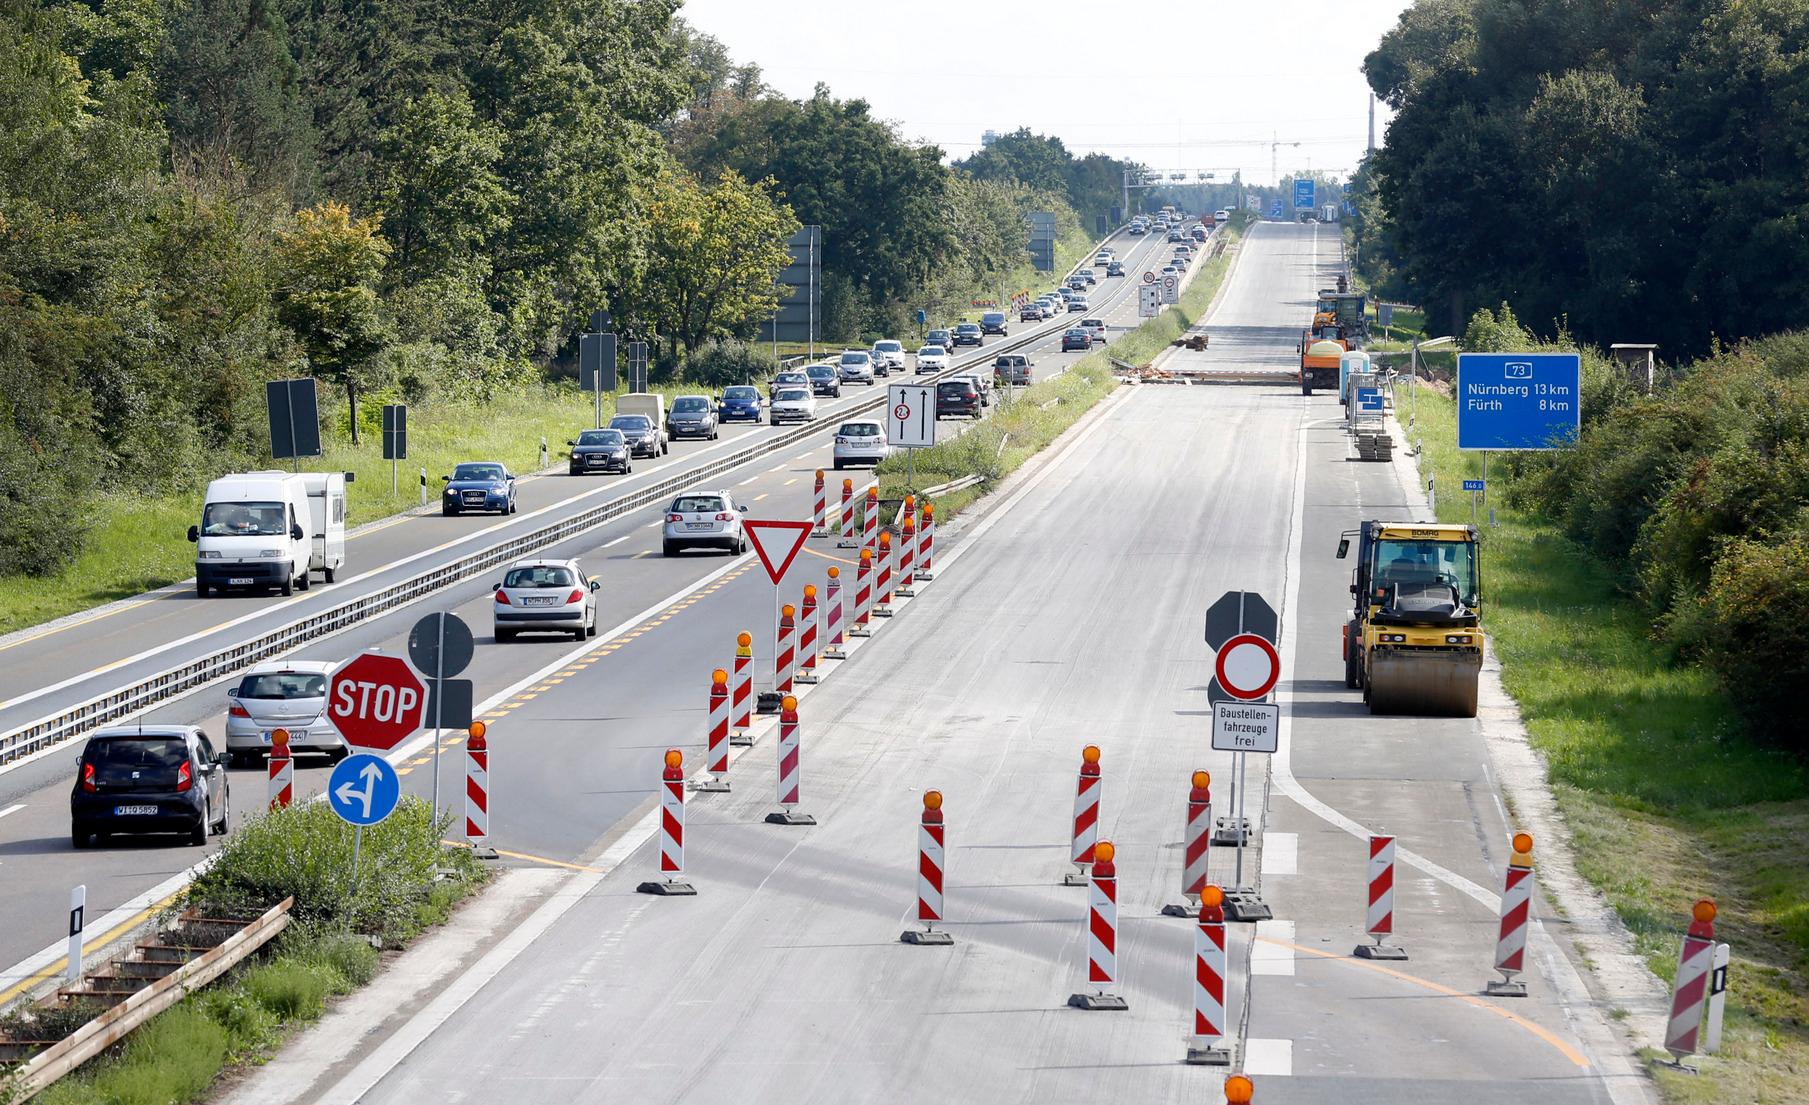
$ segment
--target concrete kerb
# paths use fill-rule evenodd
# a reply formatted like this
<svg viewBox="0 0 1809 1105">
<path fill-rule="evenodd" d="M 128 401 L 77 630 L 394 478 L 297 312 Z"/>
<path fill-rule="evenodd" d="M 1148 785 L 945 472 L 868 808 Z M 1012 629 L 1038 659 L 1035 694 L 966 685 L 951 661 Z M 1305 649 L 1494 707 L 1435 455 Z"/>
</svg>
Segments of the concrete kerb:
<svg viewBox="0 0 1809 1105">
<path fill-rule="evenodd" d="M 1573 1022 L 1581 1035 L 1590 1019 L 1598 1033 L 1605 1031 L 1625 1047 L 1629 1070 L 1614 1073 L 1638 1080 L 1644 1087 L 1644 1100 L 1653 1100 L 1649 1082 L 1632 1065 L 1640 1048 L 1659 1048 L 1669 1006 L 1669 991 L 1633 949 L 1633 937 L 1602 894 L 1579 873 L 1569 828 L 1555 802 L 1544 756 L 1532 747 L 1517 704 L 1501 683 L 1502 666 L 1491 641 L 1487 648 L 1480 681 L 1478 719 L 1492 770 L 1513 813 L 1504 820 L 1532 832 L 1537 843 L 1536 885 L 1543 896 L 1563 914 L 1561 936 L 1541 922 L 1534 927 L 1528 949 L 1545 961 L 1548 976 L 1560 981 L 1567 972 L 1586 993 L 1566 993 L 1566 999 L 1594 1007 L 1600 1018 L 1574 1017 Z M 1395 452 L 1391 463 L 1416 517 L 1432 518 L 1417 459 L 1403 450 Z M 1553 960 L 1554 953 L 1568 968 L 1572 959 L 1557 945 L 1568 944 L 1589 969 L 1565 972 Z M 1405 430 L 1392 410 L 1386 413 L 1390 432 L 1406 442 Z M 1604 1013 L 1615 1008 L 1628 1013 L 1612 1028 Z"/>
</svg>

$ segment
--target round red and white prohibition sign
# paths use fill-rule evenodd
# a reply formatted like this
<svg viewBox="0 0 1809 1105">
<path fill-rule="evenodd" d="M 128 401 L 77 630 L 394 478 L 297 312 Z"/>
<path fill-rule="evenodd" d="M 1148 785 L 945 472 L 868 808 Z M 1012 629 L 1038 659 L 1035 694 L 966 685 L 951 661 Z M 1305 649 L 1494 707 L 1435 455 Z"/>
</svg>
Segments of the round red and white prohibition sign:
<svg viewBox="0 0 1809 1105">
<path fill-rule="evenodd" d="M 1257 700 L 1266 696 L 1275 686 L 1280 674 L 1280 658 L 1272 642 L 1257 635 L 1245 633 L 1232 637 L 1218 650 L 1215 660 L 1215 674 L 1222 691 L 1240 700 Z"/>
<path fill-rule="evenodd" d="M 895 418 L 901 421 L 907 420 L 911 414 L 911 407 L 903 402 L 895 406 L 893 413 Z"/>
</svg>

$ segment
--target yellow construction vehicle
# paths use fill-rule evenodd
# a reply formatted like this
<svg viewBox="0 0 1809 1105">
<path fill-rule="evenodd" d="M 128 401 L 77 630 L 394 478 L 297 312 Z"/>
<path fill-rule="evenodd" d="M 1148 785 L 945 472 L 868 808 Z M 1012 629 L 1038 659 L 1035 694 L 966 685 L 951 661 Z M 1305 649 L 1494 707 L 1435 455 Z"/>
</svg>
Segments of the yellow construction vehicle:
<svg viewBox="0 0 1809 1105">
<path fill-rule="evenodd" d="M 1371 714 L 1418 714 L 1475 717 L 1484 638 L 1480 620 L 1480 567 L 1477 529 L 1468 525 L 1369 521 L 1342 536 L 1336 555 L 1346 559 L 1354 536 L 1358 542 L 1353 582 L 1354 614 L 1343 628 L 1346 687 L 1362 687 Z"/>
</svg>

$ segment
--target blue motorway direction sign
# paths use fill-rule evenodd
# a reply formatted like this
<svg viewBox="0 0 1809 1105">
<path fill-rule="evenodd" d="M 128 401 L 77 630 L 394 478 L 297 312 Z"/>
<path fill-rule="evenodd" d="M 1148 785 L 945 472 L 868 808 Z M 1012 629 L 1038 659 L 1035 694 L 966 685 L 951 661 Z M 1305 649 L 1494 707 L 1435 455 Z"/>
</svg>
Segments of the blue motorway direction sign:
<svg viewBox="0 0 1809 1105">
<path fill-rule="evenodd" d="M 1294 209 L 1312 209 L 1316 207 L 1316 182 L 1312 179 L 1295 179 L 1294 184 Z"/>
<path fill-rule="evenodd" d="M 1281 218 L 1283 214 L 1283 203 L 1278 199 L 1273 201 L 1270 213 L 1270 217 L 1275 218 Z"/>
<path fill-rule="evenodd" d="M 1563 448 L 1574 446 L 1580 425 L 1580 356 L 1572 353 L 1502 354 L 1465 353 L 1458 356 L 1457 385 L 1458 447 L 1465 450 L 1513 450 Z"/>
<path fill-rule="evenodd" d="M 1485 490 L 1485 481 L 1481 479 L 1464 479 L 1462 482 L 1462 490 L 1466 492 L 1481 492 Z"/>
<path fill-rule="evenodd" d="M 327 796 L 331 806 L 341 819 L 355 826 L 367 826 L 381 822 L 394 811 L 400 796 L 399 777 L 394 767 L 380 756 L 360 753 L 346 757 L 334 768 L 328 781 Z"/>
</svg>

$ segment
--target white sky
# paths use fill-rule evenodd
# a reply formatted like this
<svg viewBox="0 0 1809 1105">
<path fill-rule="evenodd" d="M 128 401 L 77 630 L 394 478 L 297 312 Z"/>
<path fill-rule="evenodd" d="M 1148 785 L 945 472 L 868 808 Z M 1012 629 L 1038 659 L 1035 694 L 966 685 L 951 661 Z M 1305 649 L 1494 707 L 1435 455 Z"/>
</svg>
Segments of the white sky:
<svg viewBox="0 0 1809 1105">
<path fill-rule="evenodd" d="M 1166 171 L 1242 171 L 1251 183 L 1271 183 L 1271 137 L 1288 144 L 1277 153 L 1280 175 L 1307 168 L 1335 171 L 1354 169 L 1366 143 L 1367 88 L 1361 63 L 1410 0 L 1296 0 L 1238 4 L 1093 2 L 977 3 L 972 0 L 786 0 L 687 0 L 680 14 L 694 26 L 722 40 L 737 63 L 757 63 L 768 84 L 787 96 L 806 98 L 820 80 L 839 98 L 864 98 L 879 117 L 895 122 L 905 137 L 937 143 L 954 160 L 972 153 L 986 128 L 1007 132 L 1021 126 L 1060 137 L 1075 154 L 1100 151 Z M 1381 141 L 1387 112 L 1378 105 L 1377 140 Z"/>
</svg>

